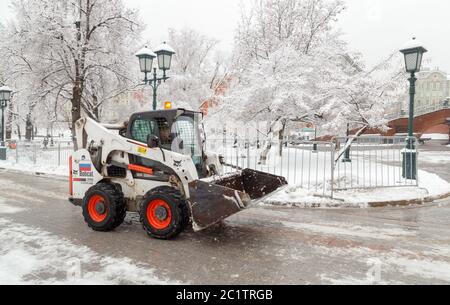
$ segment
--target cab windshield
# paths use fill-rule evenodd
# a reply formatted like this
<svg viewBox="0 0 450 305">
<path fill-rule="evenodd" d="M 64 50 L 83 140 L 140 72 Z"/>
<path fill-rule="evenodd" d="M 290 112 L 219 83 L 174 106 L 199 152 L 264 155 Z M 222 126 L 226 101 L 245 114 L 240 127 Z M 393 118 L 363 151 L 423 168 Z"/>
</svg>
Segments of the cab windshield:
<svg viewBox="0 0 450 305">
<path fill-rule="evenodd" d="M 172 127 L 172 134 L 174 138 L 172 142 L 172 151 L 178 152 L 182 154 L 191 156 L 196 166 L 201 166 L 202 162 L 202 138 L 199 126 L 201 125 L 200 120 L 200 114 L 192 114 L 194 115 L 185 116 L 183 115 L 177 118 Z"/>
<path fill-rule="evenodd" d="M 131 137 L 139 142 L 146 143 L 149 135 L 154 135 L 158 137 L 160 141 L 161 148 L 182 154 L 191 156 L 196 166 L 201 168 L 202 162 L 202 152 L 203 134 L 198 126 L 201 126 L 201 114 L 195 113 L 187 113 L 179 116 L 170 121 L 170 118 L 161 117 L 149 118 L 141 118 L 134 121 L 131 130 Z"/>
</svg>

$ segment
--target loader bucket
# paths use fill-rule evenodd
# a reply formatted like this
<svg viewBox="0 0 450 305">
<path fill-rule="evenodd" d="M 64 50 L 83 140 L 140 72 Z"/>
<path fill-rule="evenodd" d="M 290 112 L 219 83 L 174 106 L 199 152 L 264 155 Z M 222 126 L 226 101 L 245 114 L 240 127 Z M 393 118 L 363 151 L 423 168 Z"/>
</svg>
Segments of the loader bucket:
<svg viewBox="0 0 450 305">
<path fill-rule="evenodd" d="M 190 200 L 194 230 L 199 231 L 207 228 L 245 209 L 254 203 L 264 199 L 288 183 L 285 178 L 261 172 L 246 169 L 241 172 L 226 176 L 216 180 L 198 180 L 189 184 L 190 188 Z"/>
</svg>

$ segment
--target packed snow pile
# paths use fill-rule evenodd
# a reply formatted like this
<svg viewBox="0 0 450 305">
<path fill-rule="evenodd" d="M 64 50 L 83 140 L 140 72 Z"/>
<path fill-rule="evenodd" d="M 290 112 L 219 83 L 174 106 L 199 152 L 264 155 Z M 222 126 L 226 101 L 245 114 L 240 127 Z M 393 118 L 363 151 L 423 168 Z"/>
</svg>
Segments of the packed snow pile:
<svg viewBox="0 0 450 305">
<path fill-rule="evenodd" d="M 301 187 L 297 186 L 289 186 L 278 193 L 262 202 L 261 205 L 265 205 L 269 204 L 280 205 L 291 207 L 311 208 L 328 207 L 338 207 L 342 206 L 343 202 L 342 201 L 316 195 L 314 191 L 305 189 Z"/>
<path fill-rule="evenodd" d="M 367 207 L 372 203 L 399 201 L 421 200 L 431 197 L 438 197 L 446 195 L 450 193 L 450 184 L 442 179 L 438 176 L 424 171 L 419 171 L 419 187 L 408 187 L 368 189 L 355 189 L 335 192 L 333 199 L 323 197 L 315 196 L 313 191 L 306 190 L 299 187 L 291 186 L 281 191 L 277 194 L 267 199 L 263 204 L 270 204 L 310 208 L 313 207 Z"/>
</svg>

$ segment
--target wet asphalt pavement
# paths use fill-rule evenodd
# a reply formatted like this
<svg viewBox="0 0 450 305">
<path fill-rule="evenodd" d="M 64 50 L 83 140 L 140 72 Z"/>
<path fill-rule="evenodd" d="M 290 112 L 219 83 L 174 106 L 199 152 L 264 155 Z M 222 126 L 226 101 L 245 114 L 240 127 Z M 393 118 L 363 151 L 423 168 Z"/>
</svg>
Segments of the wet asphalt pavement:
<svg viewBox="0 0 450 305">
<path fill-rule="evenodd" d="M 450 284 L 450 199 L 427 205 L 398 208 L 366 209 L 308 209 L 268 207 L 254 207 L 230 218 L 222 224 L 199 233 L 187 232 L 174 241 L 159 241 L 147 237 L 139 223 L 136 215 L 129 215 L 125 224 L 112 233 L 99 233 L 91 231 L 83 221 L 80 208 L 75 207 L 66 201 L 67 182 L 62 179 L 27 175 L 0 170 L 0 203 L 24 209 L 20 213 L 0 214 L 0 219 L 38 229 L 79 246 L 86 246 L 99 256 L 130 259 L 144 268 L 153 269 L 159 278 L 182 283 L 201 284 Z M 450 182 L 450 164 L 434 164 L 422 163 L 421 168 L 438 174 Z M 40 276 L 45 279 L 45 272 Z"/>
</svg>

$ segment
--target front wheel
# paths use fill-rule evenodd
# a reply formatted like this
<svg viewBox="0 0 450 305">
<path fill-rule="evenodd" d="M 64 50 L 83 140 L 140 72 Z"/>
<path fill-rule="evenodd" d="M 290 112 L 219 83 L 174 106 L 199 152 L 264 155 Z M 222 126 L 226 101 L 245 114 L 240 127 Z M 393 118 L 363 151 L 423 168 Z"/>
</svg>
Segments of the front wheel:
<svg viewBox="0 0 450 305">
<path fill-rule="evenodd" d="M 114 230 L 122 224 L 126 216 L 126 204 L 123 193 L 114 185 L 107 183 L 101 183 L 89 189 L 83 201 L 83 214 L 85 221 L 88 225 L 91 228 L 95 231 L 106 232 Z"/>
<path fill-rule="evenodd" d="M 147 234 L 153 238 L 167 240 L 172 239 L 179 235 L 189 224 L 189 210 L 187 204 L 182 195 L 178 190 L 170 187 L 159 187 L 147 193 L 143 200 L 141 207 L 140 216 L 143 227 Z"/>
</svg>

